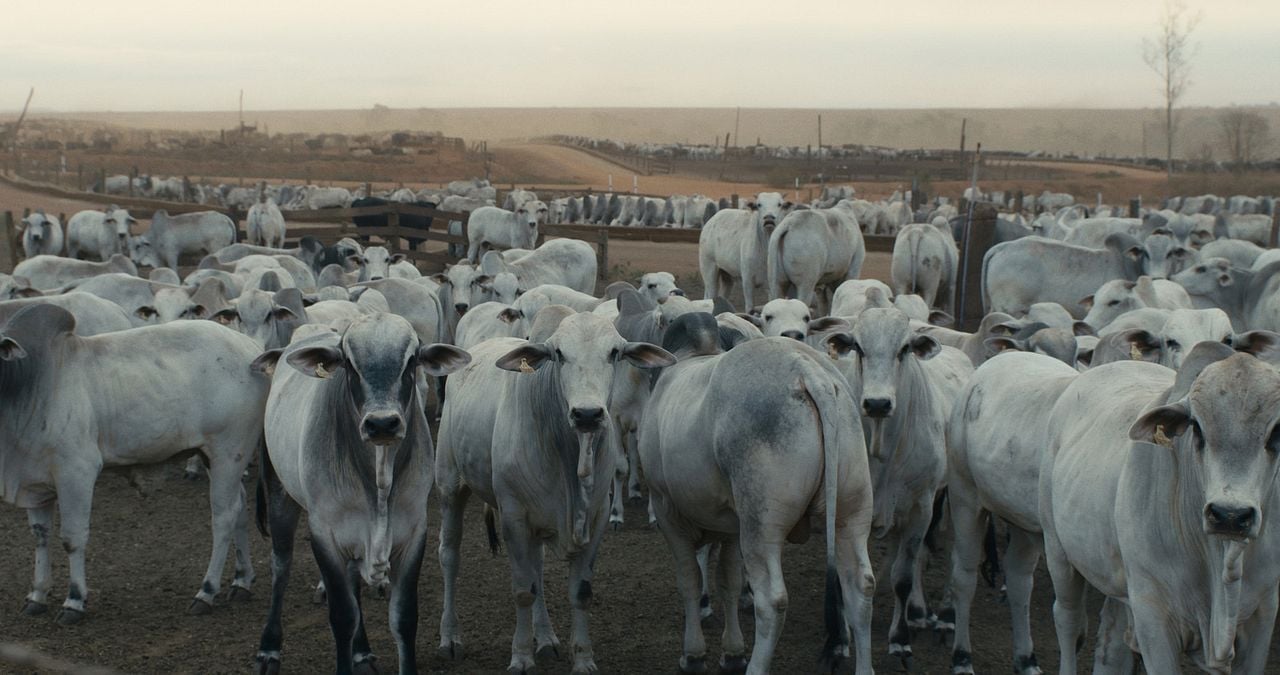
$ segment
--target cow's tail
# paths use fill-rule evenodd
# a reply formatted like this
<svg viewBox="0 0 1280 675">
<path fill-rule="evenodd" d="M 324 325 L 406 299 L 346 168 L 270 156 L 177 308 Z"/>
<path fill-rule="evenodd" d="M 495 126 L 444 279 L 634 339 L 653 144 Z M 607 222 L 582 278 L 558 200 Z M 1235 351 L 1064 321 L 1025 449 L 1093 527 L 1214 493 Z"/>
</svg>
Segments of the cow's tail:
<svg viewBox="0 0 1280 675">
<path fill-rule="evenodd" d="M 278 481 L 266 447 L 265 438 L 261 438 L 258 444 L 259 466 L 258 480 L 255 491 L 255 520 L 257 528 L 264 538 L 269 538 L 269 522 L 270 508 L 269 481 Z"/>
<path fill-rule="evenodd" d="M 500 552 L 500 542 L 497 530 L 497 515 L 495 510 L 487 504 L 484 509 L 484 518 L 489 547 L 492 555 L 496 557 Z"/>
<path fill-rule="evenodd" d="M 777 226 L 773 235 L 769 238 L 767 246 L 767 279 L 769 286 L 769 298 L 785 298 L 783 284 L 783 252 L 784 240 L 789 231 L 788 225 L 785 221 Z"/>
<path fill-rule="evenodd" d="M 833 385 L 819 382 L 818 377 L 804 377 L 803 384 L 806 393 L 817 411 L 820 439 L 823 451 L 823 478 L 825 526 L 826 564 L 826 579 L 824 601 L 824 623 L 827 635 L 820 657 L 824 672 L 833 672 L 848 643 L 848 633 L 843 612 L 843 592 L 837 568 L 836 537 L 836 519 L 839 473 L 839 459 L 843 441 L 838 424 L 839 410 Z"/>
<path fill-rule="evenodd" d="M 911 280 L 910 293 L 915 294 L 921 293 L 918 284 L 918 277 L 919 267 L 921 263 L 920 254 L 920 249 L 923 237 L 918 230 L 913 230 L 908 234 L 911 238 Z"/>
<path fill-rule="evenodd" d="M 995 519 L 995 515 L 989 515 L 983 544 L 984 554 L 981 564 L 981 575 L 990 587 L 995 588 L 1001 573 Z"/>
</svg>

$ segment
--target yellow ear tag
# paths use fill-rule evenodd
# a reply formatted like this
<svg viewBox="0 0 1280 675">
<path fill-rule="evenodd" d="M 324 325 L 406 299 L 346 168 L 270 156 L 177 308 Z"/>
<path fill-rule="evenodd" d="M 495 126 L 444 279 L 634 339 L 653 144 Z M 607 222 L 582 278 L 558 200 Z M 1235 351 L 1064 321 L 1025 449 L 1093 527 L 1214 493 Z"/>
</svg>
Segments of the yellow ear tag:
<svg viewBox="0 0 1280 675">
<path fill-rule="evenodd" d="M 1131 343 L 1130 348 L 1130 356 L 1132 360 L 1138 361 L 1143 360 L 1143 356 L 1137 345 Z"/>
<path fill-rule="evenodd" d="M 269 377 L 273 377 L 276 368 L 277 367 L 273 364 L 266 366 L 263 370 L 264 374 Z"/>
<path fill-rule="evenodd" d="M 322 379 L 326 379 L 330 376 L 330 372 L 326 370 L 322 364 L 317 364 L 315 368 L 315 376 Z"/>
<path fill-rule="evenodd" d="M 1169 448 L 1173 448 L 1173 441 L 1165 433 L 1163 425 L 1157 425 L 1153 437 L 1156 444 Z"/>
<path fill-rule="evenodd" d="M 526 358 L 522 358 L 518 368 L 521 373 L 528 374 L 535 372 L 535 369 L 531 366 L 529 364 Z"/>
</svg>

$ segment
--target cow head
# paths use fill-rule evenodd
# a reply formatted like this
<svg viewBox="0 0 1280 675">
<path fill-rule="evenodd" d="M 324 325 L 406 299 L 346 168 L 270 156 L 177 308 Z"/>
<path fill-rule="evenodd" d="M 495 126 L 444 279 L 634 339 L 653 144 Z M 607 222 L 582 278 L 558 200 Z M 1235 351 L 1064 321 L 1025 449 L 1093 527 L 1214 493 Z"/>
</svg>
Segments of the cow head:
<svg viewBox="0 0 1280 675">
<path fill-rule="evenodd" d="M 1171 234 L 1159 232 L 1149 235 L 1144 242 L 1145 253 L 1144 272 L 1155 279 L 1165 279 L 1194 264 L 1198 258 L 1198 253 L 1194 250 L 1181 245 Z"/>
<path fill-rule="evenodd" d="M 814 320 L 809 306 L 798 300 L 792 299 L 776 299 L 764 304 L 759 316 L 743 314 L 739 316 L 757 325 L 765 337 L 784 337 L 802 341 L 812 333 L 839 328 L 848 329 L 848 322 L 834 317 L 826 317 Z"/>
<path fill-rule="evenodd" d="M 774 192 L 759 193 L 753 201 L 749 201 L 746 205 L 747 209 L 755 213 L 756 222 L 764 229 L 766 234 L 770 234 L 776 226 L 792 208 L 793 204 L 783 198 L 781 194 Z"/>
<path fill-rule="evenodd" d="M 1175 310 L 1170 313 L 1161 330 L 1162 354 L 1159 363 L 1178 370 L 1182 364 L 1185 356 L 1200 342 L 1222 342 L 1230 339 L 1233 334 L 1232 324 L 1228 316 L 1223 310 L 1216 308 L 1198 310 L 1186 309 Z"/>
<path fill-rule="evenodd" d="M 1212 299 L 1220 297 L 1226 289 L 1235 284 L 1237 274 L 1233 269 L 1228 258 L 1208 258 L 1201 261 L 1197 264 L 1175 275 L 1172 280 L 1182 286 L 1192 296 Z"/>
<path fill-rule="evenodd" d="M 50 218 L 45 215 L 43 211 L 36 211 L 23 218 L 24 236 L 34 243 L 39 244 L 52 237 L 51 231 L 53 224 Z"/>
<path fill-rule="evenodd" d="M 390 266 L 405 259 L 405 255 L 401 253 L 392 254 L 389 250 L 381 246 L 372 246 L 365 249 L 361 258 L 361 269 L 359 281 L 375 281 L 390 277 Z"/>
<path fill-rule="evenodd" d="M 884 418 L 892 415 L 897 407 L 897 395 L 905 380 L 906 370 L 918 368 L 916 360 L 927 360 L 938 354 L 942 348 L 934 338 L 911 331 L 908 317 L 898 309 L 869 308 L 863 311 L 850 332 L 839 332 L 827 337 L 826 344 L 835 357 L 844 357 L 852 354 L 861 393 L 862 412 L 870 418 Z"/>
<path fill-rule="evenodd" d="M 377 314 L 362 317 L 352 322 L 341 335 L 322 335 L 288 350 L 285 357 L 290 366 L 311 377 L 326 378 L 342 371 L 348 397 L 359 417 L 358 431 L 362 441 L 375 446 L 394 445 L 404 439 L 408 428 L 407 418 L 422 409 L 414 400 L 416 395 L 415 374 L 417 366 L 422 366 L 429 375 L 444 376 L 470 363 L 470 354 L 453 346 L 441 344 L 422 345 L 409 322 L 394 314 Z"/>
<path fill-rule="evenodd" d="M 295 288 L 284 289 L 274 293 L 251 288 L 245 290 L 232 306 L 215 313 L 212 319 L 233 328 L 254 340 L 265 350 L 282 348 L 289 344 L 295 330 L 307 321 L 301 293 Z"/>
<path fill-rule="evenodd" d="M 1246 542 L 1257 536 L 1264 516 L 1261 508 L 1268 502 L 1280 462 L 1280 373 L 1250 354 L 1235 354 L 1205 365 L 1198 362 L 1194 352 L 1183 368 L 1202 367 L 1184 397 L 1149 411 L 1136 420 L 1128 435 L 1133 440 L 1167 446 L 1180 454 L 1180 463 L 1190 462 L 1200 472 L 1198 483 L 1203 486 L 1202 526 L 1208 535 Z M 1179 382 L 1189 374 L 1180 370 Z"/>
<path fill-rule="evenodd" d="M 519 282 L 516 276 L 509 272 L 500 272 L 492 277 L 490 288 L 493 300 L 499 302 L 510 305 L 514 303 L 526 290 L 520 287 Z"/>
<path fill-rule="evenodd" d="M 137 265 L 141 266 L 156 267 L 160 267 L 160 261 L 157 253 L 152 243 L 147 235 L 140 235 L 129 238 L 128 242 L 129 254 L 131 260 Z"/>
<path fill-rule="evenodd" d="M 515 206 L 516 222 L 523 227 L 525 240 L 528 244 L 523 248 L 533 248 L 537 238 L 537 228 L 540 223 L 545 222 L 548 210 L 545 204 L 538 200 L 529 200 Z"/>
<path fill-rule="evenodd" d="M 684 292 L 676 286 L 675 279 L 671 273 L 665 272 L 651 272 L 641 276 L 638 287 L 641 294 L 659 303 L 665 302 L 668 297 L 674 295 L 684 296 Z"/>
<path fill-rule="evenodd" d="M 444 273 L 433 275 L 430 279 L 439 284 L 444 292 L 441 296 L 442 305 L 451 306 L 458 316 L 462 316 L 471 307 L 493 300 L 492 277 L 482 271 L 480 266 L 465 262 L 447 267 Z"/>
</svg>

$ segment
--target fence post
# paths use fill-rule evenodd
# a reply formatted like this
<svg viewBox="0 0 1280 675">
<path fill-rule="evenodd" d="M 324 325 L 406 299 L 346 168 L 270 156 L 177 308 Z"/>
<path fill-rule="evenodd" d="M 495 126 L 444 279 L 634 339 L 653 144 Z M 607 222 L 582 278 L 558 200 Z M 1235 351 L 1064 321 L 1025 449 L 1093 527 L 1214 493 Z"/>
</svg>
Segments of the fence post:
<svg viewBox="0 0 1280 675">
<path fill-rule="evenodd" d="M 77 168 L 77 191 L 84 191 L 83 170 L 83 165 L 78 163 Z"/>
<path fill-rule="evenodd" d="M 1271 217 L 1272 221 L 1269 238 L 1269 248 L 1276 248 L 1279 246 L 1278 241 L 1280 241 L 1280 210 L 1276 209 L 1273 204 Z"/>
<path fill-rule="evenodd" d="M 1141 202 L 1140 198 L 1129 199 L 1129 211 L 1128 216 L 1131 218 L 1136 218 L 1140 217 L 1141 206 Z"/>
<path fill-rule="evenodd" d="M 12 211 L 4 211 L 0 216 L 0 270 L 11 272 L 17 263 L 16 234 L 14 223 L 14 217 Z"/>
<path fill-rule="evenodd" d="M 138 174 L 138 170 L 136 166 L 133 166 L 130 171 L 128 183 L 128 194 L 130 197 L 134 196 L 134 182 L 136 179 Z"/>
<path fill-rule="evenodd" d="M 401 250 L 410 248 L 407 240 L 400 229 L 400 224 L 399 203 L 393 205 L 387 215 L 387 222 L 390 232 L 385 238 L 389 244 L 393 236 L 398 239 L 398 246 Z"/>
<path fill-rule="evenodd" d="M 107 192 L 105 180 L 106 176 L 105 171 L 105 167 L 99 167 L 99 183 L 100 189 L 103 194 L 106 194 Z"/>
<path fill-rule="evenodd" d="M 1013 211 L 1016 213 L 1021 214 L 1024 207 L 1025 196 L 1023 190 L 1018 190 L 1015 195 L 1014 207 Z"/>
<path fill-rule="evenodd" d="M 598 231 L 597 245 L 598 249 L 598 276 L 601 281 L 607 279 L 609 269 L 608 256 L 609 233 L 607 228 L 600 228 Z"/>
<path fill-rule="evenodd" d="M 188 177 L 184 175 L 182 179 L 182 192 L 183 190 L 181 201 L 185 203 L 192 194 L 192 190 L 191 183 Z"/>
<path fill-rule="evenodd" d="M 966 223 L 961 250 L 961 259 L 960 282 L 954 305 L 957 313 L 956 322 L 960 330 L 972 332 L 976 330 L 984 315 L 982 287 L 982 275 L 983 259 L 988 249 L 995 244 L 997 211 L 993 204 L 985 203 L 978 203 L 973 206 L 972 219 Z"/>
</svg>

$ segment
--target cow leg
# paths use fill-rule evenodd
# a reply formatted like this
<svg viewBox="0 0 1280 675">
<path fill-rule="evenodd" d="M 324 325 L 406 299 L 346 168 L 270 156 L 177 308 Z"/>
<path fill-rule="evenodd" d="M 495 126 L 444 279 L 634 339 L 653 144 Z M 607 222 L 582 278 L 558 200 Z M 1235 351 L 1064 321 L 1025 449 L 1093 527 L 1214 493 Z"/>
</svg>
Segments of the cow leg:
<svg viewBox="0 0 1280 675">
<path fill-rule="evenodd" d="M 624 444 L 629 468 L 628 494 L 630 499 L 637 502 L 643 499 L 643 490 L 641 478 L 642 470 L 638 450 L 637 430 L 634 426 L 623 435 Z"/>
<path fill-rule="evenodd" d="M 1012 621 L 1014 656 L 1014 672 L 1018 675 L 1037 675 L 1042 672 L 1036 661 L 1030 623 L 1030 604 L 1033 585 L 1033 575 L 1040 556 L 1040 536 L 1010 525 L 1010 540 L 1005 560 L 1007 592 Z"/>
<path fill-rule="evenodd" d="M 781 551 L 783 532 L 779 532 L 776 540 L 769 540 L 760 533 L 745 530 L 741 534 L 740 547 L 747 576 L 753 591 L 755 624 L 754 648 L 747 672 L 752 675 L 758 675 L 769 672 L 775 649 L 785 621 L 788 599 L 781 566 Z"/>
<path fill-rule="evenodd" d="M 971 609 L 981 560 L 985 523 L 989 515 L 982 510 L 968 486 L 954 479 L 949 482 L 947 501 L 949 505 L 954 532 L 952 547 L 952 561 L 950 579 L 955 616 L 952 658 L 952 672 L 970 674 L 974 672 L 972 664 L 973 649 L 970 636 Z"/>
<path fill-rule="evenodd" d="M 90 518 L 94 483 L 101 467 L 79 467 L 63 467 L 64 474 L 75 478 L 55 480 L 60 524 L 60 537 L 69 562 L 69 586 L 67 596 L 55 619 L 59 624 L 68 625 L 77 623 L 84 617 L 87 594 L 85 551 L 90 529 Z"/>
<path fill-rule="evenodd" d="M 743 287 L 744 303 L 743 313 L 751 313 L 755 306 L 753 305 L 755 279 L 747 270 L 748 266 L 744 264 L 742 276 L 740 281 Z"/>
<path fill-rule="evenodd" d="M 246 601 L 252 597 L 251 588 L 256 577 L 253 571 L 249 540 L 249 512 L 245 490 L 241 483 L 240 492 L 240 505 L 234 531 L 235 561 L 234 575 L 228 599 L 232 601 Z"/>
<path fill-rule="evenodd" d="M 1094 673 L 1114 675 L 1132 675 L 1135 671 L 1135 659 L 1126 639 L 1129 626 L 1128 608 L 1124 603 L 1109 597 L 1104 599 L 1100 615 L 1100 620 L 1095 649 Z M 1150 670 L 1148 672 L 1164 672 Z"/>
<path fill-rule="evenodd" d="M 533 636 L 533 606 L 536 600 L 544 591 L 540 586 L 541 579 L 537 573 L 539 567 L 540 551 L 535 550 L 536 543 L 526 527 L 518 524 L 513 514 L 503 513 L 503 537 L 506 544 L 512 572 L 512 590 L 516 608 L 516 627 L 512 637 L 511 658 L 507 672 L 516 675 L 532 672 L 535 667 Z"/>
<path fill-rule="evenodd" d="M 1078 652 L 1083 646 L 1087 620 L 1085 605 L 1087 582 L 1071 565 L 1054 536 L 1046 531 L 1045 540 L 1046 562 L 1050 572 L 1055 594 L 1053 614 L 1060 655 L 1060 673 L 1077 673 Z M 1148 664 L 1148 672 L 1177 672 L 1176 668 L 1168 671 L 1152 670 Z"/>
<path fill-rule="evenodd" d="M 533 606 L 533 621 L 536 650 L 535 654 L 537 658 L 559 658 L 559 650 L 560 644 L 550 619 L 546 604 L 544 576 L 544 550 L 540 543 L 535 543 L 533 549 L 536 554 L 535 563 L 536 584 L 539 590 L 535 598 Z"/>
<path fill-rule="evenodd" d="M 47 612 L 47 598 L 51 585 L 51 574 L 48 541 L 52 528 L 54 501 L 44 505 L 27 510 L 28 522 L 35 540 L 34 568 L 32 588 L 21 611 L 28 616 L 42 615 Z"/>
<path fill-rule="evenodd" d="M 860 519 L 851 516 L 836 531 L 837 570 L 840 581 L 844 605 L 844 621 L 852 628 L 856 673 L 872 673 L 871 641 L 871 630 L 873 603 L 876 581 L 867 546 L 868 536 L 870 532 L 870 517 Z M 865 511 L 870 512 L 869 499 Z"/>
<path fill-rule="evenodd" d="M 709 607 L 706 579 L 706 558 L 711 545 L 696 546 L 697 537 L 667 505 L 661 496 L 655 492 L 651 497 L 658 518 L 659 530 L 666 540 L 673 556 L 677 587 L 680 594 L 684 612 L 684 631 L 679 668 L 683 673 L 706 673 L 706 645 L 701 623 L 703 617 L 702 608 Z M 703 583 L 699 589 L 699 578 Z"/>
<path fill-rule="evenodd" d="M 891 578 L 895 600 L 895 608 L 891 623 L 889 653 L 900 658 L 908 667 L 912 656 L 911 635 L 909 621 L 911 600 L 914 590 L 918 559 L 922 555 L 923 542 L 931 512 L 932 494 L 926 501 L 913 507 L 912 511 L 903 524 L 898 544 L 897 554 L 891 570 Z"/>
<path fill-rule="evenodd" d="M 184 468 L 183 477 L 188 480 L 197 480 L 203 475 L 205 467 L 200 455 L 196 454 L 188 458 L 187 462 Z"/>
<path fill-rule="evenodd" d="M 247 527 L 247 519 L 242 516 L 245 507 L 243 486 L 240 479 L 246 462 L 233 462 L 229 460 L 230 452 L 210 452 L 210 497 L 213 539 L 213 549 L 202 585 L 188 610 L 188 614 L 199 615 L 208 614 L 212 609 L 215 597 L 218 593 L 228 550 L 239 526 Z M 252 581 L 252 567 L 248 568 L 247 577 L 238 577 L 241 587 L 247 591 Z"/>
<path fill-rule="evenodd" d="M 416 640 L 418 629 L 418 583 L 427 541 L 427 530 L 424 522 L 421 532 L 393 565 L 394 574 L 389 599 L 389 625 L 396 642 L 400 675 L 416 675 Z"/>
<path fill-rule="evenodd" d="M 723 290 L 719 288 L 719 279 L 720 275 L 719 270 L 714 262 L 700 259 L 699 265 L 704 287 L 704 300 L 714 299 Z"/>
<path fill-rule="evenodd" d="M 465 508 L 470 492 L 469 488 L 460 487 L 455 490 L 441 490 L 439 496 L 442 514 L 440 530 L 439 559 L 443 580 L 443 607 L 440 625 L 440 641 L 437 653 L 441 658 L 448 660 L 462 660 L 464 653 L 462 641 L 458 631 L 456 608 L 456 583 L 458 572 Z"/>
<path fill-rule="evenodd" d="M 719 665 L 719 673 L 736 673 L 745 671 L 747 666 L 746 648 L 739 620 L 739 612 L 732 599 L 740 595 L 743 585 L 742 557 L 738 543 L 735 539 L 727 542 L 721 546 L 717 567 L 720 597 L 724 599 L 724 628 L 722 634 L 722 655 Z"/>
<path fill-rule="evenodd" d="M 274 675 L 279 672 L 282 650 L 283 633 L 281 620 L 291 568 L 296 530 L 301 512 L 300 506 L 284 492 L 278 481 L 272 477 L 268 482 L 268 500 L 269 526 L 272 551 L 271 559 L 272 579 L 271 597 L 268 618 L 261 635 L 259 652 L 256 657 L 260 675 Z"/>
<path fill-rule="evenodd" d="M 721 551 L 721 544 L 705 544 L 697 549 L 696 557 L 701 583 L 701 593 L 699 601 L 701 619 L 705 621 L 711 618 L 713 614 L 713 609 L 711 605 L 711 582 L 709 570 L 709 563 L 712 553 Z M 726 612 L 731 604 L 726 601 Z M 741 592 L 741 586 L 738 591 Z"/>
<path fill-rule="evenodd" d="M 592 585 L 594 564 L 599 545 L 603 537 L 603 530 L 598 529 L 584 549 L 569 559 L 569 583 L 568 587 L 572 618 L 571 648 L 574 660 L 573 675 L 585 675 L 599 672 L 594 660 L 593 648 L 589 632 L 590 609 L 593 592 Z"/>
<path fill-rule="evenodd" d="M 621 476 L 615 475 L 612 480 L 611 484 L 610 505 L 610 516 L 609 521 L 612 528 L 616 530 L 620 528 L 624 522 L 624 507 L 623 482 Z"/>
<path fill-rule="evenodd" d="M 353 641 L 360 623 L 360 612 L 357 599 L 349 585 L 349 572 L 346 565 L 337 552 L 330 549 L 320 536 L 313 534 L 311 540 L 313 553 L 326 586 L 328 602 L 330 627 L 335 643 L 335 672 L 339 675 L 354 675 Z"/>
</svg>

